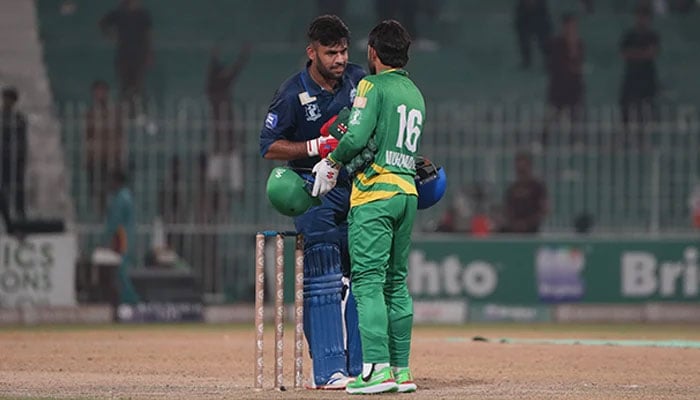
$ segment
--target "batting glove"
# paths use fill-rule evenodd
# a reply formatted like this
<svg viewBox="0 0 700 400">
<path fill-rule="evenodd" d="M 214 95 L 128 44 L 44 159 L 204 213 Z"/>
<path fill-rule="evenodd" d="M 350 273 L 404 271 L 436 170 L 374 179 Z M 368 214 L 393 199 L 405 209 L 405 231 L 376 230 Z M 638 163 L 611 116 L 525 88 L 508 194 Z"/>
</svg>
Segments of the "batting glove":
<svg viewBox="0 0 700 400">
<path fill-rule="evenodd" d="M 327 158 L 323 158 L 313 167 L 312 171 L 315 175 L 314 185 L 312 191 L 312 196 L 317 197 L 324 195 L 331 191 L 335 186 L 337 182 L 337 178 L 339 171 L 339 166 Z"/>
<path fill-rule="evenodd" d="M 306 142 L 307 148 L 307 153 L 309 157 L 319 156 L 324 158 L 336 148 L 338 144 L 338 140 L 336 138 L 329 136 L 321 136 L 317 138 L 310 140 Z"/>
</svg>

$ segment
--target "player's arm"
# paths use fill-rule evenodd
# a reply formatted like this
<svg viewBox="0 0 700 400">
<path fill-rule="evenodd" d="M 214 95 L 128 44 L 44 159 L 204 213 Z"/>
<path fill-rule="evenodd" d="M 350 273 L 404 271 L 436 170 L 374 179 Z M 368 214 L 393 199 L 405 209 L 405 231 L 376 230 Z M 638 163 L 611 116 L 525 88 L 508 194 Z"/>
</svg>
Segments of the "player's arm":
<svg viewBox="0 0 700 400">
<path fill-rule="evenodd" d="M 358 86 L 358 93 L 353 104 L 348 125 L 348 131 L 339 142 L 337 148 L 328 156 L 334 163 L 346 164 L 364 149 L 376 128 L 380 105 L 379 90 L 375 88 L 373 83 L 363 79 Z"/>
<path fill-rule="evenodd" d="M 272 143 L 263 155 L 264 159 L 287 161 L 308 158 L 307 146 L 305 142 L 294 142 L 284 139 L 278 139 Z"/>
<path fill-rule="evenodd" d="M 260 135 L 260 153 L 263 158 L 273 160 L 281 160 L 286 161 L 299 159 L 307 157 L 305 143 L 301 142 L 293 142 L 287 139 L 293 135 L 297 128 L 296 122 L 294 116 L 294 112 L 291 100 L 285 98 L 284 93 L 277 92 L 268 110 Z"/>
<path fill-rule="evenodd" d="M 264 159 L 287 161 L 315 157 L 320 155 L 324 156 L 331 150 L 328 146 L 334 148 L 338 141 L 332 137 L 320 137 L 305 141 L 292 141 L 288 139 L 296 132 L 297 128 L 296 122 L 294 117 L 293 100 L 288 99 L 278 93 L 269 109 L 260 137 L 260 153 Z"/>
</svg>

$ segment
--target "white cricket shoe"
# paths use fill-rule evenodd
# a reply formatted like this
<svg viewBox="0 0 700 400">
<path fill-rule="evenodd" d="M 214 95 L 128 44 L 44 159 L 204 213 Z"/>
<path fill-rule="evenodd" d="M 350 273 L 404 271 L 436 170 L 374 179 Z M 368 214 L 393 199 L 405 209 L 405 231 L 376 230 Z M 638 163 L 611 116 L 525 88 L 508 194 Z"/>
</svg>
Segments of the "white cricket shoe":
<svg viewBox="0 0 700 400">
<path fill-rule="evenodd" d="M 346 389 L 347 384 L 353 380 L 353 378 L 347 376 L 340 372 L 335 372 L 325 384 L 321 385 L 316 385 L 313 377 L 306 387 L 307 389 L 318 390 L 342 390 Z"/>
</svg>

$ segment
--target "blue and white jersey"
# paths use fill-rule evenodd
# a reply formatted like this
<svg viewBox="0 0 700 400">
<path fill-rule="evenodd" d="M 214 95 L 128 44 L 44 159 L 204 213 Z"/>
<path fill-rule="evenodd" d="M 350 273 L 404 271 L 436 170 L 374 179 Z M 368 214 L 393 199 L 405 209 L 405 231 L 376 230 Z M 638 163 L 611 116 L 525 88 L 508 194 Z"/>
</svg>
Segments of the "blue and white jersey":
<svg viewBox="0 0 700 400">
<path fill-rule="evenodd" d="M 358 64 L 348 63 L 343 76 L 334 93 L 329 92 L 319 86 L 310 76 L 308 72 L 309 62 L 305 68 L 285 81 L 276 92 L 265 119 L 260 135 L 260 152 L 263 157 L 273 142 L 277 140 L 284 139 L 297 142 L 301 142 L 316 138 L 320 135 L 321 126 L 344 107 L 351 108 L 355 97 L 357 84 L 365 75 L 365 71 Z M 287 164 L 299 172 L 309 173 L 311 169 L 320 160 L 318 156 L 291 161 Z"/>
</svg>

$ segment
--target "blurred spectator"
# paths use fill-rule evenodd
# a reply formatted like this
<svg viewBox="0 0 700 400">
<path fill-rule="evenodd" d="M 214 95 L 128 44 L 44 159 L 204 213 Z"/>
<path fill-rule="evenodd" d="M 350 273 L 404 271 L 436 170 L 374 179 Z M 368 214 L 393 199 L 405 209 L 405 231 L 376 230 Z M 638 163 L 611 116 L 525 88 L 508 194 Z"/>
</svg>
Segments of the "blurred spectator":
<svg viewBox="0 0 700 400">
<path fill-rule="evenodd" d="M 244 145 L 243 140 L 243 135 L 236 136 L 233 111 L 232 89 L 237 79 L 250 58 L 251 46 L 247 43 L 242 49 L 236 61 L 230 65 L 225 65 L 220 58 L 220 50 L 216 47 L 212 49 L 207 77 L 206 90 L 211 110 L 214 138 L 212 153 L 208 162 L 207 176 L 208 180 L 227 186 L 240 198 L 243 188 L 243 171 L 241 150 Z"/>
<path fill-rule="evenodd" d="M 542 222 L 547 212 L 548 204 L 546 187 L 543 183 L 534 177 L 532 169 L 532 158 L 529 153 L 519 152 L 515 159 L 516 181 L 511 184 L 506 191 L 505 202 L 505 209 L 506 219 L 503 231 L 510 233 L 535 233 L 539 231 Z"/>
<path fill-rule="evenodd" d="M 469 188 L 461 189 L 454 195 L 451 203 L 448 208 L 441 216 L 436 227 L 436 231 L 443 232 L 459 232 L 470 233 L 477 236 L 485 236 L 490 233 L 492 224 L 488 209 L 489 207 L 484 186 L 478 183 Z"/>
<path fill-rule="evenodd" d="M 230 65 L 225 65 L 220 58 L 220 49 L 216 47 L 212 48 L 207 77 L 206 91 L 211 111 L 214 134 L 213 152 L 231 153 L 238 144 L 236 139 L 242 139 L 235 137 L 233 114 L 232 89 L 237 79 L 250 58 L 251 46 L 245 45 L 236 61 Z"/>
<path fill-rule="evenodd" d="M 121 262 L 117 274 L 117 281 L 119 297 L 119 302 L 131 304 L 137 303 L 139 299 L 129 276 L 129 271 L 133 266 L 135 259 L 135 224 L 133 195 L 127 184 L 127 176 L 121 171 L 114 171 L 111 176 L 111 195 L 109 201 L 103 236 L 105 245 L 110 248 L 121 256 Z"/>
<path fill-rule="evenodd" d="M 4 196 L 4 200 L 10 210 L 14 209 L 16 216 L 21 219 L 25 218 L 25 175 L 28 152 L 27 121 L 26 116 L 15 108 L 19 98 L 18 91 L 12 87 L 5 87 L 2 92 L 2 138 L 0 143 L 2 159 L 0 166 L 1 170 L 0 195 Z"/>
<path fill-rule="evenodd" d="M 581 234 L 587 234 L 591 232 L 594 223 L 594 219 L 592 215 L 588 212 L 584 211 L 575 216 L 573 223 L 574 223 L 574 228 L 576 233 Z"/>
<path fill-rule="evenodd" d="M 583 108 L 584 88 L 583 76 L 584 46 L 578 32 L 578 25 L 576 17 L 571 14 L 564 14 L 562 18 L 562 26 L 560 34 L 552 40 L 548 57 L 548 72 L 549 76 L 548 99 L 548 104 L 550 112 L 549 122 L 565 117 L 569 118 L 575 128 L 578 128 Z M 576 132 L 577 140 L 581 140 L 580 133 Z M 546 133 L 543 142 L 547 142 Z"/>
<path fill-rule="evenodd" d="M 104 35 L 114 40 L 117 47 L 115 61 L 116 72 L 120 83 L 120 95 L 122 100 L 132 103 L 138 98 L 142 98 L 144 94 L 144 81 L 146 69 L 153 63 L 151 36 L 152 21 L 150 13 L 142 7 L 140 0 L 121 0 L 119 6 L 105 15 L 100 21 L 99 25 Z"/>
<path fill-rule="evenodd" d="M 324 15 L 326 14 L 335 15 L 341 18 L 344 18 L 344 14 L 347 2 L 347 0 L 317 0 L 317 11 L 318 15 Z"/>
<path fill-rule="evenodd" d="M 469 232 L 469 222 L 472 212 L 471 200 L 470 200 L 467 188 L 462 188 L 453 195 L 450 205 L 440 218 L 436 230 L 442 232 Z"/>
<path fill-rule="evenodd" d="M 545 60 L 548 53 L 548 44 L 550 39 L 552 28 L 551 20 L 546 0 L 518 0 L 516 8 L 515 25 L 521 57 L 521 68 L 529 68 L 531 65 L 531 44 L 533 37 L 536 41 Z"/>
<path fill-rule="evenodd" d="M 110 100 L 109 86 L 105 81 L 97 80 L 91 85 L 92 97 L 91 103 L 85 115 L 85 168 L 87 173 L 89 196 L 91 202 L 101 216 L 104 209 L 107 195 L 108 177 L 109 171 L 121 170 L 124 166 L 126 158 L 120 111 Z"/>
<path fill-rule="evenodd" d="M 636 22 L 634 28 L 625 33 L 621 42 L 621 55 L 625 61 L 625 69 L 620 98 L 623 120 L 626 127 L 633 120 L 638 123 L 642 123 L 651 119 L 654 112 L 654 102 L 658 89 L 658 81 L 655 60 L 659 51 L 659 35 L 651 27 L 652 14 L 648 7 L 639 7 L 636 11 Z"/>
</svg>

